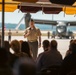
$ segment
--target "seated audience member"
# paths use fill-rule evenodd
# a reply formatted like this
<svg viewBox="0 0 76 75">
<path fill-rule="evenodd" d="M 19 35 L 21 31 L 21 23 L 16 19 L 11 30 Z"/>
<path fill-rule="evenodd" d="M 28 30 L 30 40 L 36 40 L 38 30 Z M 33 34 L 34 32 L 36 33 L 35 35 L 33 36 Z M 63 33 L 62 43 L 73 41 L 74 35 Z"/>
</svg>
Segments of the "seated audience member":
<svg viewBox="0 0 76 75">
<path fill-rule="evenodd" d="M 0 48 L 0 75 L 13 75 L 12 70 L 9 65 L 9 61 L 8 54 L 7 50 L 4 48 Z"/>
<path fill-rule="evenodd" d="M 64 56 L 66 56 L 72 53 L 71 48 L 70 50 L 70 45 L 69 46 L 69 50 L 67 50 L 66 55 Z M 72 43 L 73 39 L 71 39 L 70 42 L 70 44 Z"/>
<path fill-rule="evenodd" d="M 72 54 L 70 54 L 64 58 L 63 62 L 62 63 L 60 74 L 61 75 L 66 75 L 70 72 L 72 71 L 76 71 L 76 40 L 73 40 L 71 44 L 70 43 L 70 48 L 72 52 L 70 53 Z"/>
<path fill-rule="evenodd" d="M 4 46 L 7 51 L 10 52 L 10 46 L 9 41 L 4 41 Z"/>
<path fill-rule="evenodd" d="M 11 47 L 14 52 L 15 55 L 19 57 L 23 56 L 21 57 L 26 56 L 27 56 L 27 54 L 23 52 L 22 53 L 20 49 L 21 47 L 20 42 L 18 40 L 15 40 L 11 41 Z"/>
<path fill-rule="evenodd" d="M 13 56 L 14 54 L 16 57 L 14 61 L 15 62 L 18 58 L 23 57 L 29 56 L 25 53 L 23 51 L 22 53 L 20 49 L 21 47 L 20 42 L 18 40 L 15 40 L 11 41 L 11 45 L 10 43 L 11 48 L 14 52 Z M 15 64 L 11 62 L 12 67 L 13 65 Z"/>
<path fill-rule="evenodd" d="M 50 42 L 48 40 L 44 40 L 42 44 L 43 44 L 43 48 L 44 52 L 49 50 L 49 46 Z"/>
<path fill-rule="evenodd" d="M 62 61 L 62 56 L 58 50 L 57 49 L 57 41 L 53 40 L 50 42 L 50 49 L 42 54 L 39 59 L 38 59 L 36 63 L 37 67 L 38 72 L 39 71 L 44 68 L 46 68 L 53 65 L 61 65 Z M 49 47 L 49 44 L 48 45 Z"/>
<path fill-rule="evenodd" d="M 23 52 L 27 54 L 28 54 L 29 57 L 32 57 L 30 52 L 30 48 L 28 42 L 24 41 L 21 43 L 21 52 Z"/>
<path fill-rule="evenodd" d="M 50 42 L 48 40 L 44 40 L 43 43 L 42 42 L 44 52 L 40 53 L 37 58 L 36 61 L 37 64 L 43 54 L 47 51 L 49 50 L 49 46 Z"/>
<path fill-rule="evenodd" d="M 18 55 L 16 54 L 20 53 L 20 42 L 17 40 L 13 40 L 12 42 L 11 40 L 10 46 L 11 44 L 11 48 L 14 52 L 14 54 Z"/>
<path fill-rule="evenodd" d="M 8 54 L 9 60 L 9 65 L 12 67 L 13 64 L 18 57 L 14 54 L 13 55 L 10 51 L 10 46 L 9 41 L 4 41 L 4 46 Z"/>
<path fill-rule="evenodd" d="M 13 69 L 13 75 L 36 75 L 36 66 L 34 61 L 29 57 L 25 57 L 18 59 L 15 63 Z"/>
</svg>

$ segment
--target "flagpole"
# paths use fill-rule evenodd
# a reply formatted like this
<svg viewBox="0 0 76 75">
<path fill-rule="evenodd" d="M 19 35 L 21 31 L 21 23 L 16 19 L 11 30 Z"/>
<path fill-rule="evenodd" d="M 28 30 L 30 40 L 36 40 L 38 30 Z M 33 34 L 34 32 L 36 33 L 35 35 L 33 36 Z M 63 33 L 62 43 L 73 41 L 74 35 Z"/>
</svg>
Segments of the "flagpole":
<svg viewBox="0 0 76 75">
<path fill-rule="evenodd" d="M 4 47 L 4 10 L 5 0 L 2 0 L 2 31 L 1 42 L 1 47 Z"/>
</svg>

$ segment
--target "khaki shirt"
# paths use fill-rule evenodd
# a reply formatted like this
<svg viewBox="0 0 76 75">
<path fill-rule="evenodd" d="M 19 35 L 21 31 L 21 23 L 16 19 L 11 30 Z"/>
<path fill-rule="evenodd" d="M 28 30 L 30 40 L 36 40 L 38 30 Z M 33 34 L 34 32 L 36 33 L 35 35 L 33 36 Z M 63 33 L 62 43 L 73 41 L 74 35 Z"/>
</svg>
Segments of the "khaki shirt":
<svg viewBox="0 0 76 75">
<path fill-rule="evenodd" d="M 26 34 L 29 32 L 31 33 L 27 36 L 27 40 L 30 41 L 35 41 L 39 38 L 37 37 L 42 35 L 41 34 L 40 29 L 36 27 L 32 29 L 31 30 L 29 26 L 25 31 L 25 35 Z"/>
</svg>

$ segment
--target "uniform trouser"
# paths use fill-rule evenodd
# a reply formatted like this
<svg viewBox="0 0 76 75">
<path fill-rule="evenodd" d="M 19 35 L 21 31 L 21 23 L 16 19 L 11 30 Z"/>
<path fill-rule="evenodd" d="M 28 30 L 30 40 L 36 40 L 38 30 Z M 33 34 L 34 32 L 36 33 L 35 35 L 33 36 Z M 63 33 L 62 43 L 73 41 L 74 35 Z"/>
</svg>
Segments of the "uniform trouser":
<svg viewBox="0 0 76 75">
<path fill-rule="evenodd" d="M 11 35 L 8 36 L 8 41 L 11 41 Z"/>
<path fill-rule="evenodd" d="M 32 42 L 30 42 L 28 41 L 30 47 L 34 60 L 36 60 L 38 52 L 38 41 Z"/>
</svg>

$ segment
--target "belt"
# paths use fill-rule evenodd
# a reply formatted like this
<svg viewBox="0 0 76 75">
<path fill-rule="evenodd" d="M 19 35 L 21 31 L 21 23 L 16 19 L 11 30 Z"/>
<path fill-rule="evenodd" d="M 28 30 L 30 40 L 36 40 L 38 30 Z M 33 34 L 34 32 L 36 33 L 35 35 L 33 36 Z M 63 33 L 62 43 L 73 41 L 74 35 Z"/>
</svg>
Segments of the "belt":
<svg viewBox="0 0 76 75">
<path fill-rule="evenodd" d="M 28 40 L 28 42 L 36 42 L 38 40 Z"/>
</svg>

